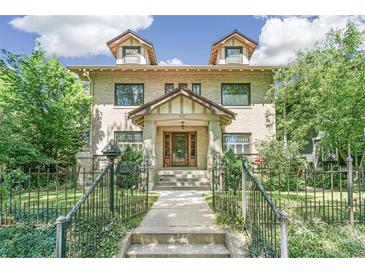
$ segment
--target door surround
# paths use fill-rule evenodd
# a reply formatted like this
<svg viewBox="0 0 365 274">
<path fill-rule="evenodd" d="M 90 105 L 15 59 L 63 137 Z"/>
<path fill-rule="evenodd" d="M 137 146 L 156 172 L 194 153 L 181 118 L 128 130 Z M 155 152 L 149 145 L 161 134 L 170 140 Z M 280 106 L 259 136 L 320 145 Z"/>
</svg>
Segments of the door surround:
<svg viewBox="0 0 365 274">
<path fill-rule="evenodd" d="M 197 131 L 163 131 L 163 152 L 162 156 L 163 160 L 163 167 L 197 167 Z M 177 164 L 174 160 L 174 156 L 175 142 L 176 136 L 182 135 L 185 134 L 187 139 L 186 144 L 187 142 L 186 156 L 185 163 L 181 164 Z"/>
</svg>

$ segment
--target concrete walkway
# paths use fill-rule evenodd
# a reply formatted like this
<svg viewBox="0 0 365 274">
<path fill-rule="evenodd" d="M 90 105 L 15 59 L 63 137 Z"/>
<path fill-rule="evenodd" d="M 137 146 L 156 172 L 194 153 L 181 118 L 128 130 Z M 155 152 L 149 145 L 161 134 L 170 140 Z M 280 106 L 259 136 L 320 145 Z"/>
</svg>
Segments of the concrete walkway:
<svg viewBox="0 0 365 274">
<path fill-rule="evenodd" d="M 167 228 L 184 228 L 189 227 L 189 228 L 205 226 L 218 228 L 215 224 L 215 217 L 214 213 L 202 196 L 203 192 L 199 191 L 188 191 L 161 191 L 159 199 L 148 213 L 138 228 L 138 229 L 142 229 L 145 227 L 159 227 L 160 229 Z"/>
<path fill-rule="evenodd" d="M 203 192 L 194 190 L 186 190 L 182 191 L 161 191 L 160 196 L 158 200 L 147 214 L 142 222 L 132 233 L 130 247 L 126 253 L 126 257 L 135 258 L 181 257 L 190 258 L 206 257 L 210 258 L 215 257 L 229 257 L 230 253 L 225 244 L 225 231 L 215 224 L 215 217 L 214 213 L 202 196 Z"/>
</svg>

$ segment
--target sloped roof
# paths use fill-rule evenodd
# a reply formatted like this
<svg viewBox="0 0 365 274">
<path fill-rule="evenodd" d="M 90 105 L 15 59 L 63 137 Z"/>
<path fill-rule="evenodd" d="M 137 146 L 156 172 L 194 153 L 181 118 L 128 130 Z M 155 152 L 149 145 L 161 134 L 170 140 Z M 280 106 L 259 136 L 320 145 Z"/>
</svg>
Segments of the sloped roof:
<svg viewBox="0 0 365 274">
<path fill-rule="evenodd" d="M 115 57 L 117 56 L 117 48 L 116 46 L 121 43 L 127 39 L 131 37 L 133 37 L 138 40 L 143 44 L 146 46 L 149 56 L 152 65 L 157 65 L 157 58 L 154 49 L 153 44 L 133 31 L 129 29 L 124 32 L 108 41 L 106 43 L 109 48 Z"/>
<path fill-rule="evenodd" d="M 185 96 L 207 108 L 214 114 L 219 115 L 225 116 L 229 121 L 235 119 L 236 113 L 235 113 L 228 109 L 202 96 L 195 93 L 189 89 L 180 87 L 179 87 L 174 90 L 152 100 L 129 112 L 127 117 L 130 119 L 139 118 L 145 115 L 151 114 L 152 110 L 161 105 L 179 96 Z"/>
<path fill-rule="evenodd" d="M 257 41 L 254 40 L 245 35 L 239 31 L 237 30 L 233 30 L 233 31 L 225 35 L 221 38 L 217 40 L 213 44 L 213 46 L 221 42 L 226 39 L 231 37 L 232 35 L 237 34 L 242 37 L 254 44 L 256 45 L 258 44 Z"/>
</svg>

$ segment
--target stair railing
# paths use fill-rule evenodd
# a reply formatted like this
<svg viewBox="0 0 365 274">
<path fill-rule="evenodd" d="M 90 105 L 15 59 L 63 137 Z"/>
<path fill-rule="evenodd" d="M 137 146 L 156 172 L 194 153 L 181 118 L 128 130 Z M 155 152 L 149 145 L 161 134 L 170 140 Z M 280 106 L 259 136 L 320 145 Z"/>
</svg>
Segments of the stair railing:
<svg viewBox="0 0 365 274">
<path fill-rule="evenodd" d="M 115 164 L 111 161 L 102 172 L 92 183 L 76 204 L 65 217 L 61 216 L 56 219 L 56 257 L 97 257 L 101 255 L 103 242 L 109 236 L 110 230 L 113 225 L 113 220 L 121 226 L 126 220 L 147 212 L 149 205 L 148 185 L 149 179 L 149 161 L 146 159 L 141 165 L 124 163 Z"/>
<path fill-rule="evenodd" d="M 279 210 L 274 203 L 269 195 L 265 190 L 262 184 L 254 174 L 246 159 L 242 159 L 242 213 L 244 225 L 251 242 L 250 250 L 255 256 L 264 257 L 275 257 L 288 258 L 288 218 L 287 214 Z"/>
</svg>

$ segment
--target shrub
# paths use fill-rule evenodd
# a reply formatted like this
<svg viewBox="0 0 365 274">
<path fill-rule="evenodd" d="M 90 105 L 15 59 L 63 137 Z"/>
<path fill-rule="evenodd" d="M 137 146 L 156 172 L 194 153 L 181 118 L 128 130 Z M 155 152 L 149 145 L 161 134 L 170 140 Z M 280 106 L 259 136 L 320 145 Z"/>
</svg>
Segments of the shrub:
<svg viewBox="0 0 365 274">
<path fill-rule="evenodd" d="M 263 181 L 265 188 L 276 187 L 275 191 L 280 187 L 281 190 L 287 190 L 289 185 L 289 190 L 296 190 L 296 184 L 301 181 L 293 178 L 301 178 L 306 167 L 306 162 L 300 154 L 300 146 L 295 142 L 289 142 L 286 146 L 284 141 L 271 138 L 261 141 L 258 145 L 258 151 L 264 160 L 264 165 L 269 171 L 265 174 L 270 177 Z M 298 185 L 300 189 L 302 186 Z"/>
<path fill-rule="evenodd" d="M 141 183 L 140 169 L 143 159 L 143 152 L 134 148 L 128 145 L 120 157 L 118 162 L 116 171 L 117 173 L 117 183 L 120 187 L 125 188 L 132 188 L 137 185 Z"/>
<path fill-rule="evenodd" d="M 222 176 L 224 188 L 225 191 L 229 190 L 233 190 L 235 194 L 241 184 L 242 168 L 242 163 L 240 159 L 232 150 L 229 150 L 223 153 L 222 162 L 223 174 Z"/>
</svg>

